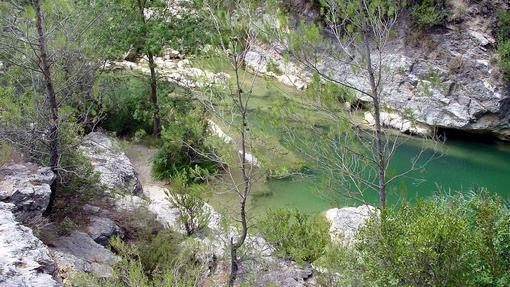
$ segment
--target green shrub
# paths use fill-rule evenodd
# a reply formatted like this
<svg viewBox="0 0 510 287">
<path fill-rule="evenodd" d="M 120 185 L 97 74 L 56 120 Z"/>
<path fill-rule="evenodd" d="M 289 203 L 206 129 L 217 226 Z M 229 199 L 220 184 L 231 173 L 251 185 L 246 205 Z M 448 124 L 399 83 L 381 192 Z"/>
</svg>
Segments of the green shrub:
<svg viewBox="0 0 510 287">
<path fill-rule="evenodd" d="M 0 141 L 0 168 L 1 168 L 6 164 L 7 164 L 11 156 L 12 150 L 12 149 L 8 144 L 3 142 L 4 141 Z"/>
<path fill-rule="evenodd" d="M 169 286 L 182 287 L 190 287 L 197 286 L 197 283 L 203 276 L 205 269 L 194 257 L 196 250 L 194 245 L 183 245 L 182 236 L 167 229 L 165 229 L 152 238 L 146 238 L 134 244 L 127 244 L 117 237 L 113 237 L 110 241 L 110 245 L 113 251 L 119 255 L 121 260 L 113 266 L 113 273 L 111 277 L 107 278 L 97 278 L 90 274 L 81 273 L 77 273 L 72 276 L 70 282 L 66 283 L 66 286 L 100 287 L 106 286 L 125 287 L 165 287 Z"/>
<path fill-rule="evenodd" d="M 498 10 L 497 21 L 497 32 L 496 30 L 497 36 L 497 40 L 498 42 L 502 42 L 506 40 L 510 40 L 510 11 L 504 10 L 500 10 L 499 12 Z"/>
<path fill-rule="evenodd" d="M 176 106 L 172 113 L 167 114 L 167 119 L 161 134 L 162 144 L 153 161 L 152 170 L 155 177 L 161 179 L 168 179 L 178 174 L 183 174 L 187 176 L 190 181 L 200 181 L 216 171 L 217 167 L 217 163 L 206 156 L 211 152 L 211 148 L 206 144 L 206 140 L 208 132 L 208 124 L 205 115 L 205 111 L 200 108 L 194 108 L 190 102 L 183 101 Z M 180 106 L 184 104 L 184 107 Z"/>
<path fill-rule="evenodd" d="M 65 217 L 60 224 L 59 227 L 58 233 L 61 235 L 67 236 L 71 234 L 72 232 L 78 228 L 77 224 L 71 219 L 67 217 Z"/>
<path fill-rule="evenodd" d="M 173 262 L 179 253 L 179 244 L 183 241 L 183 237 L 179 234 L 169 229 L 164 229 L 158 233 L 155 237 L 149 239 L 143 240 L 136 244 L 140 261 L 144 268 L 149 274 L 158 270 L 163 270 L 172 265 Z"/>
<path fill-rule="evenodd" d="M 510 214 L 506 206 L 496 197 L 482 193 L 478 195 L 443 197 L 419 202 L 415 205 L 403 205 L 394 209 L 387 209 L 380 218 L 373 218 L 357 233 L 357 241 L 353 246 L 331 247 L 316 264 L 328 270 L 327 276 L 319 276 L 326 286 L 510 286 Z M 343 276 L 330 276 L 335 273 Z"/>
<path fill-rule="evenodd" d="M 445 10 L 444 0 L 422 0 L 415 4 L 412 8 L 412 14 L 413 20 L 418 26 L 423 27 L 431 27 L 443 24 L 449 14 Z"/>
<path fill-rule="evenodd" d="M 497 34 L 497 48 L 499 56 L 499 65 L 500 69 L 504 76 L 506 80 L 510 80 L 510 11 L 503 10 L 498 13 Z"/>
<path fill-rule="evenodd" d="M 139 130 L 151 131 L 152 125 L 151 117 L 152 115 L 152 109 L 150 105 L 148 81 L 144 77 L 131 74 L 127 72 L 114 72 L 104 74 L 100 79 L 99 86 L 104 94 L 103 104 L 105 111 L 105 119 L 101 122 L 102 127 L 119 135 L 129 135 Z"/>
<path fill-rule="evenodd" d="M 205 191 L 205 186 L 198 184 L 188 184 L 187 180 L 188 180 L 187 176 L 183 174 L 179 174 L 173 177 L 170 190 L 167 195 L 172 208 L 177 208 L 179 211 L 179 221 L 184 227 L 188 236 L 190 236 L 205 228 L 209 224 L 210 211 L 206 209 L 204 200 L 202 199 L 202 195 Z"/>
<path fill-rule="evenodd" d="M 381 220 L 375 219 L 370 221 L 365 228 L 361 230 L 357 247 L 362 257 L 366 271 L 366 282 L 377 282 L 382 286 L 470 286 L 470 281 L 475 272 L 472 267 L 478 260 L 476 251 L 480 243 L 478 234 L 473 234 L 468 222 L 463 216 L 458 207 L 452 206 L 438 206 L 433 202 L 420 202 L 415 206 L 403 206 L 394 211 L 389 209 Z"/>
<path fill-rule="evenodd" d="M 507 40 L 503 42 L 498 44 L 498 51 L 500 59 L 499 60 L 499 65 L 500 69 L 504 76 L 506 80 L 510 80 L 510 40 Z"/>
<path fill-rule="evenodd" d="M 507 208 L 502 202 L 500 198 L 491 196 L 486 193 L 481 194 L 464 200 L 463 205 L 465 209 L 466 217 L 469 221 L 471 225 L 481 237 L 482 244 L 478 253 L 480 256 L 481 262 L 479 275 L 476 282 L 478 286 L 510 286 L 510 214 Z"/>
<path fill-rule="evenodd" d="M 323 255 L 326 246 L 330 241 L 328 232 L 329 226 L 325 219 L 321 217 L 311 217 L 296 210 L 280 209 L 268 211 L 266 215 L 258 224 L 257 227 L 262 235 L 271 245 L 275 247 L 280 256 L 288 257 L 298 262 L 313 262 Z"/>
</svg>

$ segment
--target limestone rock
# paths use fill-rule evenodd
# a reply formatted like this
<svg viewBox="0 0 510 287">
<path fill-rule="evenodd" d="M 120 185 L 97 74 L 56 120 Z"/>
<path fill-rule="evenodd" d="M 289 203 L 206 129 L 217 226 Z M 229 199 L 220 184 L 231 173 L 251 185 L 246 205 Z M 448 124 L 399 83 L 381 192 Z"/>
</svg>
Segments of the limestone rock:
<svg viewBox="0 0 510 287">
<path fill-rule="evenodd" d="M 0 201 L 12 203 L 15 205 L 13 211 L 19 221 L 25 222 L 28 219 L 40 216 L 47 207 L 50 199 L 51 191 L 50 186 L 55 178 L 54 173 L 48 168 L 43 168 L 30 164 L 14 164 L 0 169 Z"/>
<path fill-rule="evenodd" d="M 167 198 L 168 189 L 157 186 L 146 186 L 144 189 L 144 194 L 149 200 L 148 210 L 156 216 L 156 220 L 166 227 L 178 232 L 184 233 L 184 230 L 179 221 L 179 210 L 172 207 L 170 202 Z"/>
<path fill-rule="evenodd" d="M 327 210 L 325 215 L 330 224 L 330 228 L 329 231 L 332 241 L 341 244 L 350 244 L 354 238 L 357 231 L 369 218 L 375 214 L 378 214 L 378 210 L 374 207 L 369 205 L 362 205 L 358 207 L 352 207 L 336 208 Z"/>
<path fill-rule="evenodd" d="M 0 286 L 5 287 L 19 286 L 36 287 L 52 287 L 61 285 L 54 280 L 52 276 L 55 269 L 55 264 L 47 248 L 39 239 L 35 237 L 30 229 L 17 223 L 12 212 L 16 207 L 12 204 L 0 202 Z"/>
<path fill-rule="evenodd" d="M 502 79 L 497 63 L 492 59 L 497 52 L 494 38 L 496 23 L 496 9 L 508 9 L 510 5 L 505 1 L 467 1 L 466 14 L 460 21 L 454 21 L 440 28 L 426 30 L 415 39 L 409 28 L 409 19 L 403 16 L 395 30 L 396 36 L 389 41 L 381 60 L 385 70 L 381 105 L 390 114 L 397 114 L 402 118 L 410 118 L 421 125 L 416 131 L 403 120 L 390 119 L 387 125 L 405 132 L 418 133 L 436 127 L 495 134 L 504 140 L 510 140 L 510 93 L 509 84 Z M 369 85 L 365 77 L 353 70 L 343 59 L 325 58 L 321 60 L 318 68 L 330 78 L 337 81 L 346 82 L 359 89 L 366 90 Z M 264 49 L 272 52 L 249 54 L 249 65 L 259 65 L 261 71 L 266 71 L 267 62 L 277 62 L 281 55 L 273 56 L 275 50 L 280 55 L 278 42 Z M 298 69 L 288 69 L 283 72 L 297 76 L 301 75 Z M 364 102 L 371 102 L 369 97 L 357 94 L 358 99 Z M 372 63 L 379 62 L 377 55 L 373 55 Z M 396 127 L 392 123 L 397 120 Z"/>
<path fill-rule="evenodd" d="M 381 112 L 380 115 L 382 125 L 385 127 L 393 128 L 405 133 L 410 133 L 410 134 L 426 136 L 431 135 L 432 132 L 430 127 L 422 123 L 407 119 L 399 114 L 397 113 Z M 374 116 L 369 112 L 364 112 L 364 119 L 369 125 L 374 126 L 375 122 Z"/>
<path fill-rule="evenodd" d="M 296 287 L 307 286 L 306 281 L 311 278 L 313 274 L 313 270 L 311 267 L 305 268 L 298 267 L 295 263 L 288 261 L 278 261 L 275 265 L 269 266 L 268 271 L 260 272 L 262 273 L 258 276 L 257 285 L 255 285 L 262 287 L 267 286 Z"/>
<path fill-rule="evenodd" d="M 118 142 L 105 134 L 100 132 L 92 132 L 86 136 L 80 148 L 86 157 L 90 159 L 94 170 L 99 174 L 100 183 L 106 187 L 109 191 L 118 190 L 126 191 L 131 194 L 136 194 L 140 193 L 142 188 L 132 164 L 126 154 L 122 151 Z"/>
<path fill-rule="evenodd" d="M 132 212 L 140 208 L 144 207 L 148 205 L 148 202 L 140 197 L 135 195 L 127 195 L 119 197 L 116 198 L 114 203 L 117 210 Z"/>
<path fill-rule="evenodd" d="M 154 61 L 158 68 L 160 75 L 168 81 L 186 87 L 191 88 L 207 86 L 217 84 L 223 84 L 230 76 L 224 72 L 217 73 L 192 67 L 191 62 L 187 59 L 181 59 L 183 56 L 175 53 L 177 52 L 170 49 L 165 51 L 162 57 L 155 57 Z M 136 71 L 148 75 L 150 74 L 150 70 L 148 66 L 148 59 L 145 57 L 138 61 L 138 62 L 122 61 L 113 62 L 109 64 L 109 68 L 124 68 Z"/>
<path fill-rule="evenodd" d="M 109 217 L 97 216 L 89 216 L 89 223 L 86 228 L 87 234 L 96 242 L 104 246 L 108 245 L 108 241 L 112 236 L 116 235 L 122 238 L 124 237 L 124 233 L 122 229 L 113 221 Z"/>
<path fill-rule="evenodd" d="M 287 61 L 280 55 L 272 51 L 272 47 L 266 47 L 263 45 L 253 45 L 250 51 L 247 52 L 245 56 L 245 61 L 246 67 L 257 74 L 273 77 L 284 84 L 300 90 L 306 89 L 306 88 L 311 80 L 311 75 L 298 65 L 289 61 Z"/>
<path fill-rule="evenodd" d="M 112 273 L 112 265 L 120 259 L 109 251 L 109 250 L 98 244 L 90 237 L 87 234 L 80 231 L 73 231 L 70 235 L 57 238 L 51 243 L 52 248 L 50 249 L 57 265 L 59 273 L 64 279 L 68 277 L 69 273 L 75 270 L 85 272 L 90 272 L 99 277 L 109 277 Z"/>
</svg>

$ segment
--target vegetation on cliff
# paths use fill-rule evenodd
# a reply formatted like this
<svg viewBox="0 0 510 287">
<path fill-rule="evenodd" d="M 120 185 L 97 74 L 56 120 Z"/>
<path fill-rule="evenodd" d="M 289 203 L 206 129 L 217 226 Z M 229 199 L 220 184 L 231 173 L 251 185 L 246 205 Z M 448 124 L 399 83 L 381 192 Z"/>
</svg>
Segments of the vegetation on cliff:
<svg viewBox="0 0 510 287">
<path fill-rule="evenodd" d="M 389 205 L 387 196 L 397 179 L 417 176 L 436 155 L 437 149 L 425 146 L 415 154 L 404 154 L 410 163 L 405 170 L 392 170 L 390 164 L 406 138 L 387 128 L 388 108 L 383 100 L 386 85 L 393 80 L 391 67 L 394 59 L 386 55 L 400 19 L 408 15 L 418 32 L 436 29 L 450 20 L 451 1 L 327 0 L 315 1 L 305 9 L 318 10 L 318 21 L 297 21 L 288 13 L 298 7 L 288 1 L 202 0 L 177 4 L 159 0 L 101 0 L 97 1 L 35 0 L 30 1 L 3 1 L 0 6 L 0 167 L 6 163 L 10 149 L 23 153 L 26 160 L 50 167 L 57 177 L 51 187 L 51 200 L 45 213 L 60 226 L 61 235 L 71 236 L 89 198 L 103 203 L 137 196 L 141 189 L 133 168 L 125 180 L 134 186 L 132 194 L 99 184 L 101 177 L 93 169 L 108 159 L 100 158 L 94 167 L 83 155 L 81 147 L 85 136 L 96 130 L 108 131 L 118 137 L 157 149 L 151 164 L 152 177 L 168 187 L 144 211 L 158 208 L 175 211 L 175 225 L 184 227 L 183 235 L 152 222 L 137 224 L 129 212 L 115 220 L 126 225 L 130 236 L 111 238 L 106 246 L 119 257 L 108 279 L 85 274 L 76 274 L 69 286 L 204 286 L 220 283 L 234 287 L 263 279 L 254 270 L 263 274 L 268 269 L 246 259 L 252 249 L 267 249 L 264 260 L 287 267 L 296 263 L 313 271 L 313 281 L 320 286 L 510 286 L 510 211 L 504 199 L 479 191 L 466 195 L 446 195 Z M 320 214 L 310 215 L 295 209 L 274 209 L 258 220 L 250 210 L 257 181 L 273 178 L 291 178 L 295 174 L 315 175 L 306 168 L 322 169 L 329 197 L 343 196 L 364 204 L 370 195 L 377 198 L 378 210 L 359 230 L 352 241 L 340 242 L 331 238 L 330 223 Z M 265 62 L 266 75 L 285 76 L 280 66 L 293 62 L 302 64 L 309 77 L 301 92 L 265 77 L 257 68 L 265 58 L 249 63 L 246 58 L 255 46 L 267 47 L 267 53 L 280 54 L 282 63 Z M 510 13 L 504 9 L 498 12 L 495 48 L 501 72 L 508 81 L 510 74 Z M 205 201 L 212 191 L 234 199 L 220 217 Z M 441 85 L 441 76 L 432 69 L 419 81 Z M 371 115 L 374 124 L 360 124 L 361 114 Z M 108 150 L 108 136 L 95 143 Z M 345 70 L 337 71 L 333 61 L 345 62 Z M 111 160 L 108 172 L 123 163 Z M 331 71 L 345 77 L 335 79 Z"/>
</svg>

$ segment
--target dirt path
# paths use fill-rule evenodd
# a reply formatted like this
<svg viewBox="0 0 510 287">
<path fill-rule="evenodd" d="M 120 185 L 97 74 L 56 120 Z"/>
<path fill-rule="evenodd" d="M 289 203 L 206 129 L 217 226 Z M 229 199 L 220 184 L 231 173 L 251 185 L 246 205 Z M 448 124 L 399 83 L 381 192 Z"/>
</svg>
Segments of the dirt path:
<svg viewBox="0 0 510 287">
<path fill-rule="evenodd" d="M 131 161 L 138 175 L 140 181 L 143 187 L 154 186 L 167 187 L 167 184 L 163 181 L 156 180 L 152 176 L 151 170 L 152 160 L 155 155 L 157 151 L 157 148 L 145 146 L 145 145 L 125 141 L 126 146 L 125 150 L 126 154 Z"/>
</svg>

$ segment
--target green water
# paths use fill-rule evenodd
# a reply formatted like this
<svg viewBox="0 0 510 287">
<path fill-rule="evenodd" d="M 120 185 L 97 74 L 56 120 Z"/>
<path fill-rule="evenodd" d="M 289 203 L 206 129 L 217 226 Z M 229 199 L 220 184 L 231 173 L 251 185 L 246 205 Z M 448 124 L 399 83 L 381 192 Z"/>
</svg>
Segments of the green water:
<svg viewBox="0 0 510 287">
<path fill-rule="evenodd" d="M 489 142 L 476 141 L 470 138 L 462 139 L 449 139 L 441 147 L 443 156 L 430 162 L 422 172 L 417 172 L 412 174 L 413 179 L 407 178 L 394 182 L 387 188 L 387 200 L 390 205 L 397 203 L 402 199 L 414 201 L 418 198 L 424 198 L 432 196 L 439 191 L 468 192 L 474 188 L 486 187 L 489 192 L 498 194 L 506 200 L 510 200 L 510 144 L 495 141 Z M 252 210 L 252 214 L 260 214 L 269 208 L 285 207 L 298 209 L 310 213 L 318 213 L 332 207 L 362 204 L 342 196 L 341 187 L 325 188 L 321 183 L 321 171 L 310 165 L 311 170 L 303 176 L 293 176 L 289 178 L 268 180 L 255 183 L 249 204 Z M 266 111 L 271 110 L 276 100 L 283 97 L 292 100 L 298 98 L 301 94 L 277 83 L 266 84 L 263 80 L 257 81 L 252 105 L 258 109 L 250 115 L 250 124 L 276 140 L 285 146 L 280 129 L 263 118 L 267 118 Z M 410 138 L 398 149 L 393 158 L 389 170 L 396 172 L 406 170 L 409 165 L 409 159 L 415 156 L 422 148 L 422 140 L 415 138 Z M 223 192 L 218 192 L 210 198 L 211 204 L 222 211 L 234 210 L 238 203 L 236 195 Z M 377 205 L 377 193 L 367 193 L 364 199 L 371 204 Z M 273 161 L 283 161 L 275 156 Z M 297 158 L 302 156 L 296 153 Z"/>
<path fill-rule="evenodd" d="M 423 171 L 414 173 L 412 178 L 408 178 L 395 182 L 388 187 L 388 201 L 390 205 L 396 203 L 402 198 L 413 202 L 418 198 L 424 198 L 432 196 L 438 192 L 468 192 L 474 188 L 486 187 L 489 192 L 498 194 L 506 200 L 510 200 L 510 145 L 499 142 L 468 142 L 464 140 L 449 140 L 442 145 L 443 155 L 429 163 Z M 313 170 L 305 175 L 281 179 L 274 179 L 256 182 L 250 205 L 254 214 L 262 214 L 266 209 L 281 207 L 295 208 L 310 213 L 318 213 L 332 207 L 361 204 L 341 195 L 339 188 L 325 189 L 321 183 L 319 170 Z M 421 140 L 413 139 L 401 146 L 393 159 L 390 169 L 397 170 L 403 170 L 408 167 L 410 158 L 421 150 Z M 235 197 L 224 194 L 213 198 L 213 205 L 228 208 L 235 205 Z M 377 205 L 377 193 L 367 193 L 366 200 L 372 204 Z"/>
<path fill-rule="evenodd" d="M 388 193 L 388 200 L 390 204 L 395 203 L 400 199 L 404 198 L 411 201 L 421 198 L 430 197 L 440 190 L 466 192 L 475 187 L 486 187 L 490 192 L 498 194 L 506 199 L 510 199 L 510 146 L 500 143 L 490 143 L 468 142 L 457 140 L 451 140 L 444 144 L 444 151 L 443 156 L 429 163 L 424 171 L 414 174 L 413 179 L 405 179 L 390 185 Z M 270 194 L 262 197 L 255 194 L 252 207 L 258 212 L 266 208 L 285 207 L 290 207 L 313 213 L 320 212 L 331 207 L 353 204 L 352 200 L 336 195 L 336 202 L 332 202 L 331 197 L 335 197 L 334 191 L 330 191 L 331 195 L 327 196 L 321 193 L 329 191 L 321 190 L 319 175 L 312 176 L 294 177 L 282 180 L 271 180 L 258 187 L 258 191 L 263 190 L 271 190 Z M 391 168 L 402 170 L 408 166 L 409 158 L 419 151 L 419 144 L 418 140 L 402 145 L 392 162 Z M 367 194 L 366 200 L 373 204 L 377 204 L 377 194 Z"/>
<path fill-rule="evenodd" d="M 500 142 L 481 142 L 456 139 L 450 139 L 441 145 L 442 156 L 428 163 L 423 171 L 413 173 L 411 178 L 405 178 L 391 184 L 387 189 L 387 200 L 390 205 L 397 203 L 402 199 L 414 201 L 418 198 L 430 197 L 439 192 L 468 192 L 474 188 L 486 187 L 489 192 L 498 194 L 506 200 L 510 200 L 510 145 Z M 293 176 L 289 178 L 260 181 L 255 184 L 250 205 L 254 214 L 262 214 L 266 209 L 281 207 L 296 208 L 308 213 L 318 213 L 332 207 L 355 205 L 361 204 L 341 195 L 340 187 L 326 188 L 321 183 L 321 173 L 319 169 L 313 169 L 302 176 Z M 409 166 L 409 159 L 416 155 L 422 148 L 422 140 L 415 138 L 410 138 L 402 145 L 395 154 L 390 166 L 390 170 L 399 171 L 406 170 Z M 235 205 L 235 197 L 223 194 L 212 198 L 212 204 L 221 208 L 228 208 Z M 365 200 L 372 204 L 377 205 L 377 194 L 373 192 L 365 194 Z M 428 158 L 426 153 L 423 158 Z"/>
</svg>

